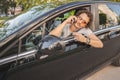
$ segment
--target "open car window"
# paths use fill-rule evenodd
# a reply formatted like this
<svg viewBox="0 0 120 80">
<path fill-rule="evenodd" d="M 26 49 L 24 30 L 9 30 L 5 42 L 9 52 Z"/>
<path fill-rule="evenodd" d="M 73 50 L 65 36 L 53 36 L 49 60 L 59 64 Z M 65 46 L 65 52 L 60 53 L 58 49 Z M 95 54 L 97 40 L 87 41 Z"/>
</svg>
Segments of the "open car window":
<svg viewBox="0 0 120 80">
<path fill-rule="evenodd" d="M 45 35 L 47 35 L 54 29 L 59 25 L 65 20 L 71 16 L 74 16 L 76 11 L 80 9 L 72 9 L 74 10 L 70 10 L 61 14 L 57 16 L 51 20 L 49 20 L 46 24 L 46 30 L 47 34 Z M 65 45 L 65 52 L 70 51 L 79 47 L 80 49 L 81 46 L 85 46 L 83 47 L 87 46 L 85 44 L 81 44 L 81 43 L 74 41 L 73 41 L 69 42 L 69 43 Z M 89 6 L 85 7 L 87 10 L 91 10 L 91 8 L 92 7 Z M 65 38 L 60 37 L 61 39 L 65 39 Z M 68 40 L 66 36 L 66 39 L 68 41 L 69 41 L 69 38 Z"/>
</svg>

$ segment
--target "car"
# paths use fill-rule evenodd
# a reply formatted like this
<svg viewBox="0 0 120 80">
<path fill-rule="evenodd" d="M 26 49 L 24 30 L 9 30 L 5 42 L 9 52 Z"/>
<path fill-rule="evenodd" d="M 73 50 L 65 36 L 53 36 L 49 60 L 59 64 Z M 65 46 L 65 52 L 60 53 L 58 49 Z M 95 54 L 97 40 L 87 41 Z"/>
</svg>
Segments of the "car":
<svg viewBox="0 0 120 80">
<path fill-rule="evenodd" d="M 111 64 L 116 66 L 120 66 L 120 3 L 104 1 L 92 1 L 86 2 L 88 1 L 84 2 L 72 2 L 65 4 L 63 4 L 59 5 L 47 3 L 49 4 L 41 4 L 40 6 L 36 6 L 30 9 L 26 12 L 21 14 L 14 18 L 10 20 L 6 21 L 0 29 L 0 80 L 34 80 L 32 79 L 39 80 L 83 80 L 95 72 L 103 68 L 107 65 Z M 80 8 L 84 8 L 90 11 L 93 15 L 93 20 L 92 24 L 91 29 L 95 34 L 102 41 L 104 45 L 103 48 L 95 48 L 87 44 L 75 41 L 72 35 L 68 37 L 64 38 L 60 38 L 52 35 L 49 35 L 50 31 L 57 27 L 60 24 L 71 15 L 74 15 L 75 11 L 79 10 Z"/>
</svg>

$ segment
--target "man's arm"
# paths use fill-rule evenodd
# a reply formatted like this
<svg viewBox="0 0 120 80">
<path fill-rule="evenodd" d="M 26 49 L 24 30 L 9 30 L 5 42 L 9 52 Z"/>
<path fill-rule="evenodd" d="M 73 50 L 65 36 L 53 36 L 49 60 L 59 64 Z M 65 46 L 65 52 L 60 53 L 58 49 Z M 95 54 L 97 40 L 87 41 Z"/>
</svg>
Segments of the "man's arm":
<svg viewBox="0 0 120 80">
<path fill-rule="evenodd" d="M 75 38 L 75 39 L 79 41 L 90 45 L 97 48 L 103 48 L 103 44 L 101 40 L 94 34 L 93 33 L 88 36 L 89 37 L 84 37 L 82 34 L 75 32 L 73 34 Z"/>
<path fill-rule="evenodd" d="M 76 20 L 76 16 L 70 16 L 69 18 L 65 20 L 62 24 L 59 25 L 48 34 L 53 35 L 59 37 L 61 36 L 63 30 L 65 25 L 67 24 L 71 24 L 71 21 L 74 17 Z"/>
<path fill-rule="evenodd" d="M 99 48 L 103 48 L 103 44 L 101 40 L 95 35 L 94 34 L 90 34 L 89 36 L 90 40 L 90 43 L 89 44 L 94 47 Z"/>
<path fill-rule="evenodd" d="M 48 34 L 53 35 L 59 37 L 61 36 L 63 29 L 66 24 L 66 21 L 63 22 L 63 23 L 59 25 Z"/>
</svg>

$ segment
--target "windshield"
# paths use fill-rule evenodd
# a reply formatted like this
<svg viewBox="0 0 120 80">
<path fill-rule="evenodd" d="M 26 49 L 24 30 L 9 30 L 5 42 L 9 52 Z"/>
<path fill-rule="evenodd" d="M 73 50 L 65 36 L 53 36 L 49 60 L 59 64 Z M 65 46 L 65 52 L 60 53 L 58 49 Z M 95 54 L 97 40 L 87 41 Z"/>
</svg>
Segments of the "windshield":
<svg viewBox="0 0 120 80">
<path fill-rule="evenodd" d="M 39 16 L 40 16 L 46 12 L 47 12 L 55 8 L 57 6 L 54 4 L 48 4 L 44 5 L 36 6 L 27 11 L 27 12 L 20 15 L 13 19 L 9 20 L 3 24 L 3 25 L 0 29 L 0 41 L 4 39 L 10 35 L 18 30 L 24 26 L 22 25 L 24 25 L 30 22 L 31 21 L 32 21 L 38 17 Z"/>
</svg>

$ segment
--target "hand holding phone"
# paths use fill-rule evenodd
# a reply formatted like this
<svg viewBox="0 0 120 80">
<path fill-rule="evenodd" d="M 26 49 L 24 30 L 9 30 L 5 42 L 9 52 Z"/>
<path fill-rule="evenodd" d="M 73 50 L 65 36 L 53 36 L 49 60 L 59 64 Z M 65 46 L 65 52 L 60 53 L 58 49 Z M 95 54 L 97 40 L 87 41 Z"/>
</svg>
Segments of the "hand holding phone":
<svg viewBox="0 0 120 80">
<path fill-rule="evenodd" d="M 72 25 L 74 23 L 76 23 L 76 19 L 74 18 L 72 19 L 71 20 Z"/>
<path fill-rule="evenodd" d="M 65 23 L 69 23 L 72 24 L 76 23 L 77 19 L 77 17 L 75 16 L 71 16 L 65 20 Z"/>
</svg>

